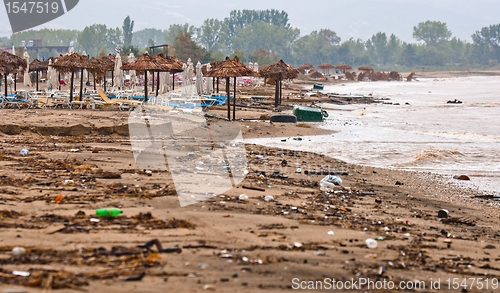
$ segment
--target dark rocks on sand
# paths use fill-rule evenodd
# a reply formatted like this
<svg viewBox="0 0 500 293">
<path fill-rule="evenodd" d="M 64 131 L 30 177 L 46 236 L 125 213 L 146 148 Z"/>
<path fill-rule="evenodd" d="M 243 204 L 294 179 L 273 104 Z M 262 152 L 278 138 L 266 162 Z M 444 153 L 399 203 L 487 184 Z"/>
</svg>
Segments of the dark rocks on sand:
<svg viewBox="0 0 500 293">
<path fill-rule="evenodd" d="M 441 209 L 438 213 L 438 218 L 442 219 L 443 218 L 448 218 L 449 214 L 449 211 L 445 209 Z"/>
<path fill-rule="evenodd" d="M 456 175 L 452 178 L 459 180 L 469 181 L 471 179 L 466 175 Z"/>
</svg>

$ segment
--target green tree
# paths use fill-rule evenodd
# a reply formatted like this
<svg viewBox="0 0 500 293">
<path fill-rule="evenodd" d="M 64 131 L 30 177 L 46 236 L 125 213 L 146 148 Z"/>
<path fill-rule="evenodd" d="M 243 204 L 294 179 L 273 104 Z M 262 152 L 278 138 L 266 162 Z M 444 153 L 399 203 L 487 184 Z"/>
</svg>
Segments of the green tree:
<svg viewBox="0 0 500 293">
<path fill-rule="evenodd" d="M 284 59 L 291 57 L 292 45 L 298 38 L 301 32 L 297 29 L 287 29 L 281 26 L 276 26 L 276 25 L 264 22 L 256 22 L 252 24 L 238 29 L 237 28 L 236 35 L 233 39 L 233 48 L 246 51 L 247 52 L 253 52 L 261 48 L 271 52 L 271 53 L 280 55 Z"/>
<path fill-rule="evenodd" d="M 182 32 L 177 36 L 175 38 L 173 44 L 173 48 L 175 49 L 175 53 L 176 57 L 182 60 L 187 60 L 189 57 L 195 64 L 199 61 L 203 61 L 207 56 L 207 51 L 195 42 L 192 38 L 190 32 Z"/>
<path fill-rule="evenodd" d="M 156 29 L 152 28 L 149 28 L 134 32 L 133 31 L 132 45 L 136 46 L 142 49 L 143 48 L 149 47 L 149 40 L 152 40 L 152 43 L 156 44 L 160 44 L 164 42 L 164 40 L 166 32 L 165 30 Z"/>
<path fill-rule="evenodd" d="M 187 23 L 182 25 L 178 24 L 174 24 L 170 25 L 168 29 L 165 32 L 164 37 L 164 41 L 168 44 L 172 44 L 175 40 L 175 38 L 181 34 L 185 33 L 189 33 L 190 36 L 194 36 L 196 31 L 195 27 Z"/>
<path fill-rule="evenodd" d="M 96 56 L 102 51 L 109 53 L 114 52 L 114 48 L 122 43 L 121 36 L 122 38 L 122 32 L 120 28 L 108 28 L 103 24 L 95 24 L 90 26 L 85 27 L 81 34 L 80 34 L 78 38 L 76 47 L 78 51 L 85 51 L 90 56 Z"/>
<path fill-rule="evenodd" d="M 500 24 L 492 25 L 488 27 L 484 27 L 479 31 L 472 35 L 472 37 L 474 44 L 474 58 L 477 63 L 494 65 L 500 61 Z"/>
<path fill-rule="evenodd" d="M 204 21 L 203 25 L 197 29 L 197 41 L 209 51 L 214 51 L 223 49 L 223 45 L 227 36 L 227 27 L 224 22 L 217 19 L 208 19 Z"/>
<path fill-rule="evenodd" d="M 130 17 L 128 16 L 124 19 L 122 28 L 123 32 L 123 44 L 124 46 L 128 46 L 132 44 L 133 33 L 134 25 L 134 21 L 131 21 Z"/>
<path fill-rule="evenodd" d="M 398 38 L 393 34 L 390 35 L 386 48 L 387 52 L 387 64 L 390 65 L 396 65 L 396 64 L 400 58 L 402 50 L 402 43 L 400 39 Z"/>
<path fill-rule="evenodd" d="M 403 51 L 401 57 L 401 64 L 402 64 L 406 66 L 412 66 L 417 65 L 417 59 L 418 61 L 417 53 L 415 49 L 415 45 L 409 44 L 403 44 Z"/>
<path fill-rule="evenodd" d="M 288 15 L 285 11 L 280 11 L 273 9 L 267 10 L 234 10 L 230 12 L 230 16 L 224 20 L 227 28 L 227 32 L 226 45 L 229 50 L 232 50 L 233 46 L 232 42 L 234 37 L 237 35 L 237 30 L 253 24 L 256 22 L 268 23 L 276 26 L 286 28 L 284 29 L 289 29 L 290 27 Z"/>
<path fill-rule="evenodd" d="M 428 45 L 435 45 L 439 42 L 447 40 L 451 37 L 452 33 L 447 27 L 446 23 L 441 22 L 437 21 L 429 21 L 429 20 L 425 22 L 421 22 L 413 28 L 413 36 L 416 40 L 420 41 L 424 41 Z"/>
<path fill-rule="evenodd" d="M 318 34 L 325 39 L 328 43 L 332 45 L 336 45 L 340 44 L 341 38 L 337 36 L 336 32 L 329 29 L 321 29 Z"/>
<path fill-rule="evenodd" d="M 249 55 L 248 59 L 253 62 L 257 62 L 260 65 L 269 64 L 273 64 L 279 61 L 279 55 L 275 54 L 272 53 L 262 48 L 259 48 L 259 49 L 255 51 Z"/>
<path fill-rule="evenodd" d="M 306 62 L 317 65 L 323 63 L 333 63 L 337 60 L 337 55 L 338 47 L 331 44 L 324 36 L 320 35 L 317 31 L 313 31 L 308 35 L 302 37 L 295 41 L 293 45 L 293 50 L 292 59 L 293 63 L 297 64 L 301 64 Z"/>
</svg>

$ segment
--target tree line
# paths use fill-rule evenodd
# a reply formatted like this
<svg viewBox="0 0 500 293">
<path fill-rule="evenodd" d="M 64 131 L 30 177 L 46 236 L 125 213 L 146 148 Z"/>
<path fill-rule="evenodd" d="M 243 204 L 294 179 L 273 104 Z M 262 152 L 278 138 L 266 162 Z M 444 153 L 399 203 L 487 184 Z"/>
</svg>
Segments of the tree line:
<svg viewBox="0 0 500 293">
<path fill-rule="evenodd" d="M 131 50 L 137 55 L 152 46 L 163 44 L 169 44 L 169 54 L 184 60 L 190 58 L 194 61 L 208 62 L 236 55 L 246 62 L 250 61 L 262 64 L 269 64 L 282 59 L 291 64 L 298 65 L 307 62 L 317 65 L 321 63 L 346 63 L 353 66 L 370 65 L 381 69 L 402 66 L 409 68 L 426 66 L 435 68 L 490 67 L 498 65 L 500 60 L 500 23 L 481 28 L 472 35 L 472 43 L 453 37 L 445 22 L 427 21 L 419 23 L 413 27 L 413 36 L 416 42 L 406 43 L 393 34 L 389 35 L 380 31 L 367 40 L 355 39 L 342 40 L 333 29 L 327 28 L 314 31 L 307 35 L 301 36 L 299 29 L 291 26 L 286 11 L 270 10 L 233 10 L 228 17 L 222 20 L 212 18 L 206 19 L 200 27 L 195 27 L 189 24 L 173 24 L 165 29 L 148 28 L 134 32 L 134 21 L 127 16 L 124 20 L 122 27 L 110 28 L 103 24 L 96 24 L 85 27 L 83 31 L 71 30 L 52 30 L 48 29 L 24 31 L 14 34 L 9 38 L 0 39 L 0 43 L 8 46 L 13 44 L 18 45 L 22 40 L 43 39 L 44 45 L 57 45 L 73 43 L 76 51 L 85 51 L 91 56 L 113 53 L 118 46 L 125 55 Z"/>
</svg>

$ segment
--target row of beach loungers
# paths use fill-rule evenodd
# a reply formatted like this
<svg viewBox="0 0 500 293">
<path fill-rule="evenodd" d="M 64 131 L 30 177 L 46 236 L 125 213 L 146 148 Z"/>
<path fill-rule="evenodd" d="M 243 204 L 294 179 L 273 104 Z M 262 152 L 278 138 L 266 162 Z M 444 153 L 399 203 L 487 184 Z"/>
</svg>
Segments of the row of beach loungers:
<svg viewBox="0 0 500 293">
<path fill-rule="evenodd" d="M 77 97 L 70 101 L 69 92 L 56 91 L 42 92 L 36 92 L 20 91 L 15 94 L 10 94 L 6 96 L 0 95 L 0 109 L 12 108 L 17 109 L 28 108 L 57 108 L 80 109 L 117 108 L 120 110 L 131 110 L 138 106 L 164 107 L 186 109 L 194 109 L 226 104 L 227 96 L 217 95 L 209 95 L 184 97 L 179 93 L 170 93 L 166 95 L 155 96 L 149 97 L 148 102 L 144 102 L 144 95 L 124 92 L 115 92 L 105 93 L 101 90 L 86 92 L 81 99 Z"/>
</svg>

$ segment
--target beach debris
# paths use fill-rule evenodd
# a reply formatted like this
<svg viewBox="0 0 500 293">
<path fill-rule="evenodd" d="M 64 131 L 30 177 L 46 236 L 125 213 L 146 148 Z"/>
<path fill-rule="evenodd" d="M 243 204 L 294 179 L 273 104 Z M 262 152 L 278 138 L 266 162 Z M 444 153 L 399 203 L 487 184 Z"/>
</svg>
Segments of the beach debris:
<svg viewBox="0 0 500 293">
<path fill-rule="evenodd" d="M 462 101 L 455 99 L 453 100 L 449 100 L 448 99 L 447 104 L 462 104 Z"/>
<path fill-rule="evenodd" d="M 134 276 L 128 277 L 123 281 L 141 281 L 144 277 L 146 274 L 146 272 L 143 272 L 139 273 L 140 274 Z"/>
<path fill-rule="evenodd" d="M 256 186 L 251 186 L 243 185 L 242 188 L 246 189 L 260 191 L 264 191 L 262 192 L 267 191 L 263 188 L 255 187 Z"/>
<path fill-rule="evenodd" d="M 296 173 L 300 173 L 298 174 L 302 173 L 302 169 L 301 168 L 297 168 L 296 171 Z"/>
<path fill-rule="evenodd" d="M 116 208 L 112 207 L 114 208 L 105 208 L 97 209 L 96 212 L 96 216 L 101 217 L 114 217 L 118 216 L 124 212 L 120 209 Z"/>
<path fill-rule="evenodd" d="M 239 200 L 244 201 L 248 200 L 250 198 L 245 194 L 240 194 L 238 198 Z"/>
<path fill-rule="evenodd" d="M 256 155 L 256 159 L 262 160 L 266 160 L 268 159 L 264 156 L 260 155 Z"/>
<path fill-rule="evenodd" d="M 466 175 L 455 175 L 453 178 L 457 180 L 469 181 L 471 179 Z"/>
<path fill-rule="evenodd" d="M 448 218 L 449 214 L 449 211 L 445 209 L 441 209 L 438 213 L 438 218 L 442 219 L 444 218 Z"/>
<path fill-rule="evenodd" d="M 332 175 L 341 176 L 345 176 L 349 175 L 349 172 L 345 171 L 335 170 L 307 170 L 303 172 L 305 173 L 303 174 L 310 175 Z"/>
<path fill-rule="evenodd" d="M 12 256 L 17 257 L 18 257 L 26 253 L 26 249 L 24 247 L 16 246 L 18 247 L 14 247 L 11 252 Z"/>
<path fill-rule="evenodd" d="M 28 154 L 29 154 L 29 150 L 27 149 L 22 149 L 20 152 L 20 154 L 24 156 Z"/>
<path fill-rule="evenodd" d="M 323 190 L 330 190 L 334 188 L 336 187 L 334 186 L 341 186 L 342 184 L 342 179 L 339 177 L 331 175 L 326 175 L 320 182 L 320 188 Z"/>
<path fill-rule="evenodd" d="M 293 140 L 300 141 L 304 140 L 300 137 L 294 137 Z"/>
<path fill-rule="evenodd" d="M 286 167 L 288 163 L 286 160 L 282 160 L 281 162 L 281 166 L 284 167 Z"/>
<path fill-rule="evenodd" d="M 59 194 L 54 201 L 54 203 L 59 203 L 63 200 L 63 196 L 62 193 L 59 193 Z"/>
<path fill-rule="evenodd" d="M 215 291 L 215 286 L 210 284 L 207 284 L 203 286 L 203 289 L 206 290 L 211 291 Z"/>
<path fill-rule="evenodd" d="M 371 238 L 369 238 L 365 240 L 365 242 L 368 248 L 373 249 L 377 248 L 378 246 L 378 244 L 376 240 Z"/>
<path fill-rule="evenodd" d="M 16 276 L 29 277 L 30 275 L 30 273 L 25 271 L 12 271 L 12 274 Z"/>
<path fill-rule="evenodd" d="M 334 235 L 334 231 L 330 231 L 326 234 L 330 235 Z"/>
<path fill-rule="evenodd" d="M 266 195 L 264 199 L 266 202 L 274 201 L 274 197 L 270 195 Z"/>
<path fill-rule="evenodd" d="M 400 181 L 396 181 L 395 185 L 401 186 L 405 184 L 404 183 Z"/>
</svg>

